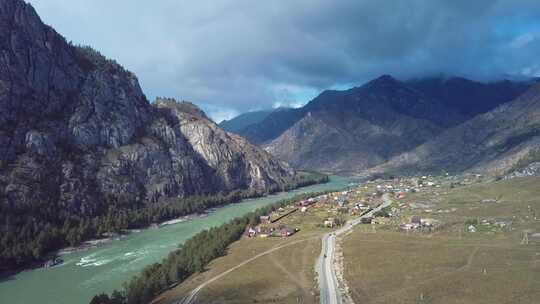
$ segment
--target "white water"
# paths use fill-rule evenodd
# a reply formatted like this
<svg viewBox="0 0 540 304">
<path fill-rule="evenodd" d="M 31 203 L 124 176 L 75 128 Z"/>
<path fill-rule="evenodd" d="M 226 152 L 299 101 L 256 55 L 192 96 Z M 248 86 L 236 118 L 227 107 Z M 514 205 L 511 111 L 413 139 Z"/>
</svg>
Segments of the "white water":
<svg viewBox="0 0 540 304">
<path fill-rule="evenodd" d="M 123 282 L 128 280 L 146 266 L 152 263 L 161 261 L 170 252 L 176 249 L 178 245 L 202 230 L 220 225 L 236 217 L 241 216 L 256 209 L 293 196 L 298 194 L 342 189 L 346 187 L 351 180 L 347 178 L 333 176 L 327 184 L 315 185 L 288 192 L 280 193 L 257 199 L 249 199 L 238 203 L 215 209 L 206 217 L 198 217 L 174 224 L 164 226 L 158 229 L 147 229 L 103 246 L 82 252 L 73 253 L 62 256 L 64 264 L 48 269 L 40 269 L 23 272 L 11 278 L 0 282 L 0 304 L 88 304 L 93 295 L 121 288 Z"/>
</svg>

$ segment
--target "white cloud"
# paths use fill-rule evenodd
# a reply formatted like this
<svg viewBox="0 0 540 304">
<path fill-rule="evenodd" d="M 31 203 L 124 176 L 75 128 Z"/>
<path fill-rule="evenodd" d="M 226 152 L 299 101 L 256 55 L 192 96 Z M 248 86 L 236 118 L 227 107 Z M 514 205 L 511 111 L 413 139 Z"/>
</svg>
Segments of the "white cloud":
<svg viewBox="0 0 540 304">
<path fill-rule="evenodd" d="M 212 107 L 212 108 L 205 111 L 210 118 L 215 122 L 219 124 L 221 122 L 225 120 L 229 120 L 239 115 L 241 113 L 237 111 L 229 109 L 221 109 Z"/>
<path fill-rule="evenodd" d="M 524 34 L 519 36 L 512 40 L 511 44 L 510 44 L 512 48 L 516 48 L 517 49 L 522 48 L 527 46 L 536 39 L 538 38 L 538 35 L 534 33 L 526 33 Z"/>
</svg>

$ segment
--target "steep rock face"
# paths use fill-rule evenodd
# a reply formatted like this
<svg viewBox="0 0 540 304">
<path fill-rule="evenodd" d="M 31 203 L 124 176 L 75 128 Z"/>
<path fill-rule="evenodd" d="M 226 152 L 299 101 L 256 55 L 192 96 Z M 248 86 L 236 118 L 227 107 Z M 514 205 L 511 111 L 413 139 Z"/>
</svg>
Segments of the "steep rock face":
<svg viewBox="0 0 540 304">
<path fill-rule="evenodd" d="M 458 126 L 447 130 L 436 138 L 410 151 L 395 157 L 385 164 L 370 170 L 374 172 L 407 172 L 420 171 L 429 172 L 445 170 L 452 171 L 462 171 L 466 170 L 490 172 L 496 174 L 502 174 L 509 170 L 532 150 L 538 148 L 540 144 L 540 84 L 536 84 L 526 92 L 514 101 L 502 105 L 489 112 L 478 116 Z"/>
<path fill-rule="evenodd" d="M 93 215 L 110 201 L 147 203 L 157 201 L 162 197 L 178 197 L 244 188 L 264 188 L 281 184 L 295 172 L 285 164 L 274 160 L 265 152 L 250 145 L 242 139 L 221 130 L 199 109 L 192 104 L 175 102 L 170 100 L 150 104 L 142 92 L 136 77 L 114 62 L 105 58 L 92 49 L 72 46 L 51 28 L 43 24 L 33 8 L 21 0 L 0 0 L 0 204 L 25 210 L 26 206 L 58 204 L 60 212 Z"/>
<path fill-rule="evenodd" d="M 180 103 L 158 101 L 156 104 L 159 109 L 167 109 L 179 121 L 178 130 L 185 138 L 196 154 L 215 172 L 222 177 L 221 182 L 226 189 L 245 188 L 245 187 L 264 188 L 276 184 L 284 183 L 284 178 L 292 176 L 294 172 L 287 164 L 276 160 L 263 150 L 250 144 L 240 136 L 226 132 L 205 116 L 198 113 L 182 110 L 181 106 L 185 107 L 192 104 L 184 102 Z"/>
</svg>

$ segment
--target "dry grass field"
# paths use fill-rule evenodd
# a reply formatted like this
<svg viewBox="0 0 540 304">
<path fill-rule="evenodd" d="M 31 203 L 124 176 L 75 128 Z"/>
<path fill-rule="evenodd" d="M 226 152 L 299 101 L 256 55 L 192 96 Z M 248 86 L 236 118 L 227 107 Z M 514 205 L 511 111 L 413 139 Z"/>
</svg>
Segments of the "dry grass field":
<svg viewBox="0 0 540 304">
<path fill-rule="evenodd" d="M 321 242 L 317 235 L 298 235 L 285 239 L 276 238 L 258 239 L 252 239 L 244 238 L 231 246 L 227 255 L 212 262 L 205 273 L 196 274 L 177 287 L 163 294 L 157 303 L 170 303 L 182 298 L 200 284 L 256 255 L 276 247 L 286 246 L 252 261 L 233 271 L 222 278 L 213 282 L 203 289 L 197 297 L 197 303 L 314 303 L 317 292 L 314 280 L 314 262 L 320 251 Z"/>
<path fill-rule="evenodd" d="M 415 209 L 402 211 L 401 221 L 414 214 L 439 219 L 443 225 L 433 233 L 406 233 L 397 231 L 396 226 L 389 226 L 374 233 L 360 226 L 344 240 L 345 275 L 355 303 L 468 303 L 473 304 L 492 303 L 540 303 L 540 243 L 531 242 L 527 245 L 521 244 L 524 230 L 540 233 L 540 221 L 534 219 L 535 212 L 540 209 L 540 178 L 524 178 L 455 188 L 443 187 L 409 196 L 405 201 L 406 205 L 417 202 L 430 205 L 433 210 Z M 477 233 L 467 233 L 465 222 L 472 219 L 493 221 L 497 220 L 512 221 L 511 228 L 499 228 L 492 225 L 479 224 Z M 455 210 L 448 213 L 437 213 L 436 210 Z M 484 202 L 494 198 L 496 202 Z"/>
<path fill-rule="evenodd" d="M 450 177 L 439 180 L 440 187 L 428 188 L 397 201 L 394 207 L 400 209 L 397 216 L 387 225 L 359 225 L 343 241 L 345 276 L 355 303 L 424 303 L 460 304 L 505 303 L 540 303 L 540 243 L 531 242 L 522 246 L 523 231 L 540 232 L 540 221 L 534 219 L 536 210 L 540 210 L 540 178 L 526 178 L 495 182 L 480 181 L 471 185 L 453 186 Z M 320 252 L 320 235 L 331 230 L 320 225 L 325 218 L 336 216 L 336 212 L 314 207 L 304 213 L 296 212 L 281 220 L 281 224 L 301 230 L 290 238 L 243 238 L 230 246 L 228 254 L 211 262 L 206 272 L 196 274 L 181 284 L 160 296 L 155 303 L 168 304 L 177 301 L 201 284 L 233 268 L 234 270 L 205 286 L 198 295 L 196 303 L 318 303 L 318 293 L 313 266 Z M 440 226 L 430 233 L 398 231 L 399 224 L 408 221 L 413 215 L 438 220 Z M 478 221 L 476 234 L 468 232 L 466 223 L 472 220 Z M 501 228 L 495 225 L 482 224 L 483 220 L 492 223 L 498 221 L 512 222 L 509 226 Z M 366 192 L 373 191 L 373 184 Z M 245 262 L 257 256 L 253 261 Z"/>
<path fill-rule="evenodd" d="M 211 262 L 206 272 L 195 274 L 183 283 L 163 294 L 157 299 L 155 303 L 164 304 L 172 303 L 182 298 L 202 283 L 256 256 L 278 247 L 279 249 L 264 255 L 238 268 L 206 286 L 198 294 L 196 303 L 295 303 L 318 303 L 318 287 L 315 281 L 314 267 L 321 250 L 321 235 L 331 230 L 319 226 L 324 219 L 333 214 L 322 208 L 310 208 L 306 213 L 296 212 L 278 222 L 281 224 L 300 229 L 299 233 L 287 238 L 275 237 L 261 238 L 257 237 L 251 238 L 244 237 L 231 245 L 227 255 Z"/>
</svg>

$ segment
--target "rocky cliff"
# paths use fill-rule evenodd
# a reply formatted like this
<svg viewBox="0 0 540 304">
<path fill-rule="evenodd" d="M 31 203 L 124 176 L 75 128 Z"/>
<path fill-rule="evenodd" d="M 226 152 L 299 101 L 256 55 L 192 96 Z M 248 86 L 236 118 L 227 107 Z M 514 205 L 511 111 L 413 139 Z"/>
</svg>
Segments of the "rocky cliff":
<svg viewBox="0 0 540 304">
<path fill-rule="evenodd" d="M 91 215 L 109 201 L 149 203 L 158 201 L 163 197 L 178 197 L 250 188 L 264 188 L 281 185 L 295 173 L 289 166 L 272 158 L 268 153 L 251 145 L 238 136 L 223 131 L 193 104 L 159 99 L 154 105 L 148 102 L 133 74 L 90 48 L 71 45 L 51 27 L 44 25 L 33 8 L 21 0 L 0 0 L 0 205 L 19 208 L 44 204 L 57 204 L 61 212 Z"/>
</svg>

